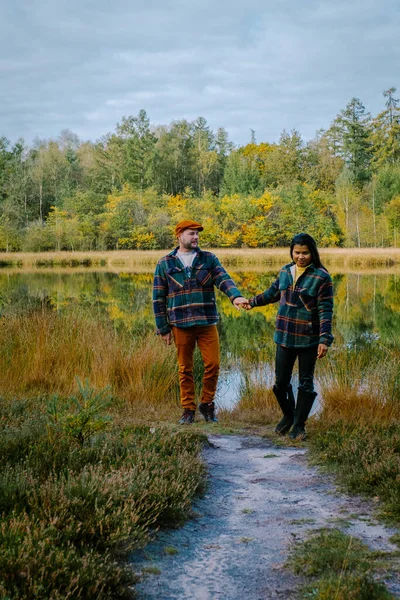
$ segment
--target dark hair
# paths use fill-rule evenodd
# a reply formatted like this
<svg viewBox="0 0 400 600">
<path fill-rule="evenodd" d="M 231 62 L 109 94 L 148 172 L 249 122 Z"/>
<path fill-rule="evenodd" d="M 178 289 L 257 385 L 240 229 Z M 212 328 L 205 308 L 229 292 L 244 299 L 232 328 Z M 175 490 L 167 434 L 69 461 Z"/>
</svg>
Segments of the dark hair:
<svg viewBox="0 0 400 600">
<path fill-rule="evenodd" d="M 311 253 L 312 263 L 318 268 L 323 266 L 321 262 L 319 254 L 315 240 L 308 234 L 304 233 L 299 234 L 295 235 L 290 244 L 290 255 L 293 260 L 293 250 L 295 245 L 303 245 L 307 246 Z"/>
</svg>

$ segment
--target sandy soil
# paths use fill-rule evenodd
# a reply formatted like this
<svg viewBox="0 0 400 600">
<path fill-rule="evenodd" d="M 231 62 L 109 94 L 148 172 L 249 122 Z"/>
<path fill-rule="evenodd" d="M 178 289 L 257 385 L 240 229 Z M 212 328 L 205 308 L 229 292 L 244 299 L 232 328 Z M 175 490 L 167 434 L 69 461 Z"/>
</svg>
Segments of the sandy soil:
<svg viewBox="0 0 400 600">
<path fill-rule="evenodd" d="M 266 439 L 257 437 L 210 435 L 210 446 L 203 451 L 209 470 L 209 485 L 206 495 L 195 502 L 194 506 L 197 516 L 178 529 L 159 532 L 155 540 L 142 551 L 132 557 L 133 568 L 141 577 L 141 582 L 136 586 L 140 600 L 289 600 L 298 598 L 302 579 L 293 575 L 284 565 L 291 545 L 304 538 L 310 530 L 322 527 L 338 527 L 366 542 L 371 548 L 392 551 L 398 549 L 387 540 L 395 531 L 384 527 L 373 518 L 373 505 L 356 497 L 351 497 L 338 493 L 330 478 L 307 465 L 306 449 L 291 447 L 278 447 Z M 400 597 L 400 580 L 393 576 L 385 582 L 395 597 Z"/>
</svg>

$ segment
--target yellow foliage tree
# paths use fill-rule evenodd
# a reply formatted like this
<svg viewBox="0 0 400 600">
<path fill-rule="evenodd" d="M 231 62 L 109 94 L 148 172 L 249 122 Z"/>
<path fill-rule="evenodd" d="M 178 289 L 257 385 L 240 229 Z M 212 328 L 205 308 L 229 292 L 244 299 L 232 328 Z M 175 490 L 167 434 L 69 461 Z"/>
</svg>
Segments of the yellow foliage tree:
<svg viewBox="0 0 400 600">
<path fill-rule="evenodd" d="M 188 198 L 184 198 L 182 195 L 178 194 L 177 195 L 168 197 L 167 205 L 167 209 L 171 217 L 172 222 L 175 224 L 184 219 L 190 218 L 190 211 Z"/>
<path fill-rule="evenodd" d="M 259 144 L 251 143 L 239 149 L 240 154 L 247 158 L 251 162 L 255 163 L 257 165 L 260 175 L 264 174 L 266 170 L 266 159 L 270 153 L 274 150 L 274 146 L 267 143 L 261 143 Z"/>
<path fill-rule="evenodd" d="M 200 235 L 200 246 L 207 248 L 208 247 L 219 247 L 222 235 L 222 231 L 220 227 L 216 221 L 208 217 L 207 217 L 202 220 L 202 224 L 204 228 Z"/>
</svg>

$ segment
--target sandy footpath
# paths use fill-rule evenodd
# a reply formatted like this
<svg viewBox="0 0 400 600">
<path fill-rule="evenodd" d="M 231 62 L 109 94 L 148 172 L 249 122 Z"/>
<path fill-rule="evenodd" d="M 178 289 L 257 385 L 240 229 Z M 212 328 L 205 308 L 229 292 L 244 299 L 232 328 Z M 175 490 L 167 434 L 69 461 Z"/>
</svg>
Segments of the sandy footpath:
<svg viewBox="0 0 400 600">
<path fill-rule="evenodd" d="M 132 556 L 132 565 L 135 572 L 143 576 L 136 588 L 140 600 L 291 600 L 299 597 L 298 590 L 303 582 L 284 567 L 290 545 L 305 537 L 310 529 L 325 527 L 338 527 L 366 542 L 371 548 L 392 551 L 398 549 L 387 540 L 395 531 L 379 525 L 372 516 L 372 504 L 357 498 L 338 493 L 329 477 L 308 466 L 305 449 L 293 447 L 277 447 L 269 440 L 259 437 L 210 435 L 210 444 L 203 452 L 209 471 L 209 486 L 205 496 L 195 501 L 193 508 L 197 516 L 178 529 L 160 532 L 145 550 Z M 400 580 L 393 578 L 385 582 L 393 595 L 400 598 Z"/>
</svg>

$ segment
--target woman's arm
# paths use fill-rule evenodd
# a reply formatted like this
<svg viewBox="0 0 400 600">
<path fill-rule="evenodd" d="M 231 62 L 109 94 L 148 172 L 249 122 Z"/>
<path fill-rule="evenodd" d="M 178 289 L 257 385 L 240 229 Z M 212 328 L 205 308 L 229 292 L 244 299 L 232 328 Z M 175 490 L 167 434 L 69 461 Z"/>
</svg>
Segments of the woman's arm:
<svg viewBox="0 0 400 600">
<path fill-rule="evenodd" d="M 270 287 L 270 288 L 263 292 L 249 299 L 250 308 L 253 308 L 257 306 L 262 306 L 266 305 L 270 303 L 276 302 L 280 299 L 279 280 L 279 276 L 275 281 Z"/>
<path fill-rule="evenodd" d="M 333 299 L 333 288 L 332 281 L 329 274 L 319 287 L 317 299 L 317 305 L 319 320 L 320 334 L 319 343 L 329 347 L 332 343 L 334 338 L 332 334 Z"/>
</svg>

